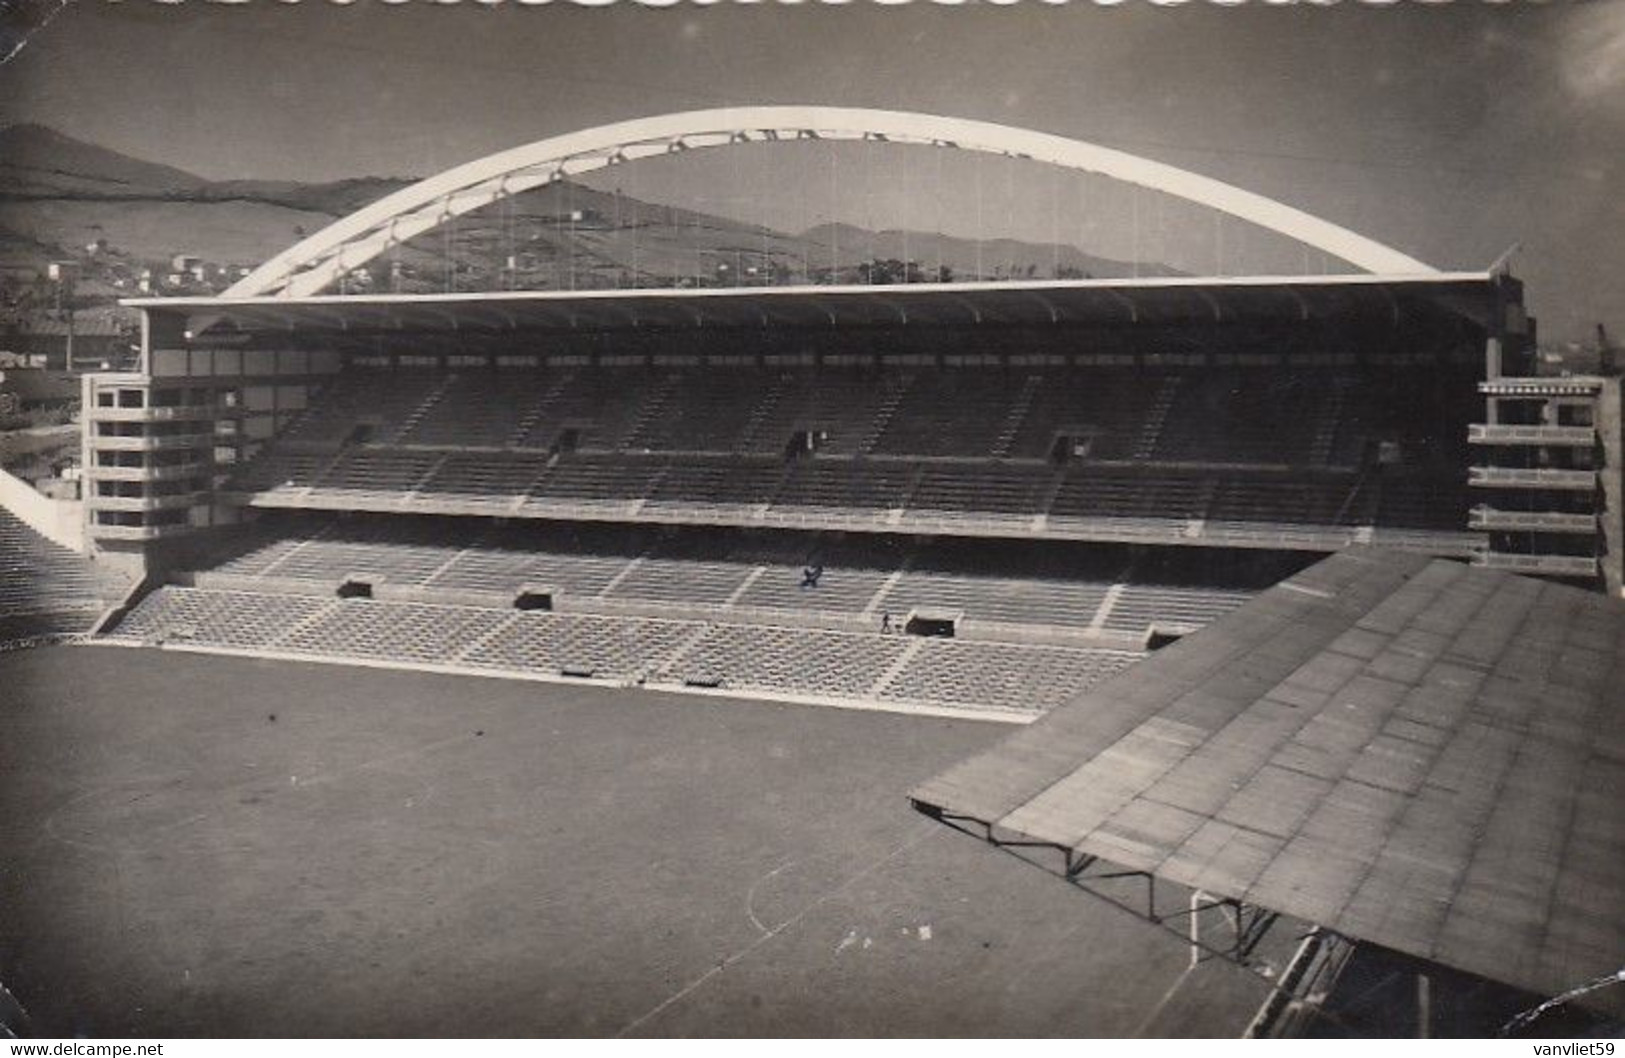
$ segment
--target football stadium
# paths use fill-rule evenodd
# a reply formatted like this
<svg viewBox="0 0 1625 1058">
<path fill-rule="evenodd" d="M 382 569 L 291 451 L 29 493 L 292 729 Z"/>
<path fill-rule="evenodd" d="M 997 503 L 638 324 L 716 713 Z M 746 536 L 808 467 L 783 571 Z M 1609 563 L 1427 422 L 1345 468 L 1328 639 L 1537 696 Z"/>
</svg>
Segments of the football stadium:
<svg viewBox="0 0 1625 1058">
<path fill-rule="evenodd" d="M 83 523 L 66 530 L 24 510 L 0 520 L 0 679 L 9 689 L 0 766 L 4 983 L 18 1035 L 882 1035 L 1290 1036 L 1568 1034 L 1619 1031 L 1625 934 L 1625 700 L 1620 379 L 1541 371 L 1522 284 L 1506 267 L 1444 272 L 1286 205 L 1133 155 L 1002 125 L 882 111 L 765 107 L 668 115 L 555 137 L 430 176 L 307 237 L 216 296 L 142 297 L 139 368 L 83 378 Z M 847 280 L 836 274 L 763 284 L 388 290 L 352 278 L 535 189 L 643 158 L 780 141 L 872 142 L 1021 158 L 1174 195 L 1336 257 L 1345 272 Z"/>
</svg>

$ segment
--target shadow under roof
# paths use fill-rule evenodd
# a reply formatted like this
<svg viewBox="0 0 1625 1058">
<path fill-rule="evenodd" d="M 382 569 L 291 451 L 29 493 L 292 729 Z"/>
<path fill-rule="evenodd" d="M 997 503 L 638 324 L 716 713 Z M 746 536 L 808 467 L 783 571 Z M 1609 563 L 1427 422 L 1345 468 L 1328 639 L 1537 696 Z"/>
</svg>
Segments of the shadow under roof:
<svg viewBox="0 0 1625 1058">
<path fill-rule="evenodd" d="M 910 797 L 923 812 L 987 823 L 991 834 L 1050 845 L 1319 924 L 1338 933 L 1544 995 L 1556 995 L 1621 968 L 1625 954 L 1625 603 L 1574 588 L 1421 556 L 1358 547 L 1332 556 L 918 788 Z M 1625 998 L 1617 986 L 1594 994 L 1595 1005 L 1619 1012 Z"/>
</svg>

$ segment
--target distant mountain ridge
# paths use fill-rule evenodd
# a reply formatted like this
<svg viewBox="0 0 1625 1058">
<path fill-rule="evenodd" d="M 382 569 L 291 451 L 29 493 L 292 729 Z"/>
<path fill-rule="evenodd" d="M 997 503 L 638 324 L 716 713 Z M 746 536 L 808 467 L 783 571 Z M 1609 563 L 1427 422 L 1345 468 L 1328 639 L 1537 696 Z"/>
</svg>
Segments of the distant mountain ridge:
<svg viewBox="0 0 1625 1058">
<path fill-rule="evenodd" d="M 516 195 L 500 210 L 488 209 L 458 217 L 448 233 L 429 233 L 396 252 L 390 262 L 399 290 L 494 289 L 497 285 L 590 287 L 690 283 L 851 281 L 865 260 L 911 258 L 925 275 L 936 276 L 939 264 L 958 278 L 1026 278 L 1056 274 L 1103 277 L 1171 273 L 1170 268 L 1098 258 L 1069 245 L 1039 245 L 1008 239 L 975 240 L 929 232 L 871 231 L 846 224 L 824 224 L 797 234 L 564 181 Z M 15 279 L 41 273 L 51 260 L 83 256 L 96 245 L 95 268 L 88 268 L 82 292 L 93 299 L 128 295 L 136 273 L 166 271 L 172 256 L 187 255 L 236 269 L 257 264 L 325 225 L 412 183 L 407 177 L 360 177 L 319 183 L 246 179 L 213 181 L 172 166 L 131 157 L 32 123 L 0 128 L 0 273 Z M 388 266 L 378 261 L 364 280 L 377 284 Z"/>
</svg>

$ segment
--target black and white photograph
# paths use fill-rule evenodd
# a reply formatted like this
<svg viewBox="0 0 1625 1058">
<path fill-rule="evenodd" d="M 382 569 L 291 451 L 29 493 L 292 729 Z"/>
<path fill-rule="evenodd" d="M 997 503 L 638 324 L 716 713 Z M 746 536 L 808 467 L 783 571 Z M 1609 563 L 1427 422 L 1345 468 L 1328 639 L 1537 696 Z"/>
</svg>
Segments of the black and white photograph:
<svg viewBox="0 0 1625 1058">
<path fill-rule="evenodd" d="M 232 1055 L 228 1040 L 436 1041 L 1133 1039 L 1538 1042 L 1534 1053 L 1612 1055 L 1625 1008 L 1625 0 L 922 2 L 0 0 L 0 1043 L 11 1054 Z"/>
</svg>

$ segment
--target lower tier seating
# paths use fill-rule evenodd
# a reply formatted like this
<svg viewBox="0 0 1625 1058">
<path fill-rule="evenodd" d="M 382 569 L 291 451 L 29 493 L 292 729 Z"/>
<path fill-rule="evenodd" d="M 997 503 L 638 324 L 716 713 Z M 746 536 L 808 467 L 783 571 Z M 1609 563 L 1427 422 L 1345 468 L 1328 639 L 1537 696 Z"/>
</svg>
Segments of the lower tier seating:
<svg viewBox="0 0 1625 1058">
<path fill-rule="evenodd" d="M 708 621 L 517 611 L 511 609 L 164 586 L 147 596 L 110 635 L 118 640 L 341 661 L 369 661 L 560 678 L 577 677 L 828 701 L 1033 713 L 1052 708 L 1131 663 L 1138 654 L 1080 647 L 1034 646 Z"/>
<path fill-rule="evenodd" d="M 128 578 L 42 536 L 10 512 L 0 508 L 0 649 L 83 633 L 90 629 L 98 615 L 119 600 L 129 588 Z"/>
<path fill-rule="evenodd" d="M 1001 703 L 1002 707 L 1043 712 L 1064 703 L 1082 690 L 1122 670 L 1139 658 L 1138 654 L 1110 651 L 1082 651 L 1049 647 L 923 639 L 915 641 L 915 647 L 901 671 L 881 692 L 886 699 L 950 705 Z"/>
<path fill-rule="evenodd" d="M 1198 561 L 1170 572 L 1148 569 L 1143 577 L 1130 568 L 1128 552 L 1103 546 L 906 540 L 819 534 L 749 533 L 704 528 L 653 530 L 630 527 L 489 522 L 457 518 L 419 519 L 382 515 L 339 518 L 311 515 L 267 519 L 220 557 L 200 563 L 195 575 L 200 586 L 332 593 L 348 579 L 407 592 L 429 601 L 450 596 L 498 596 L 485 604 L 506 605 L 522 591 L 551 594 L 577 608 L 614 609 L 737 620 L 748 614 L 878 625 L 882 615 L 901 625 L 914 610 L 944 611 L 976 624 L 1077 632 L 1099 629 L 1138 635 L 1155 625 L 1193 627 L 1213 619 L 1279 577 L 1274 575 L 1213 580 Z"/>
</svg>

